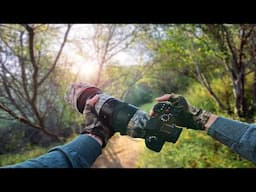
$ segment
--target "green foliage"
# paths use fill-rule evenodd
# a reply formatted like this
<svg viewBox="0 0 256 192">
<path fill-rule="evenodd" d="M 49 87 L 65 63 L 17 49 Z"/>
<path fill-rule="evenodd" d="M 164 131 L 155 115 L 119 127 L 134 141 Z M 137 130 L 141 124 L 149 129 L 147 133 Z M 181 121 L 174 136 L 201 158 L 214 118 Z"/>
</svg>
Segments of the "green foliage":
<svg viewBox="0 0 256 192">
<path fill-rule="evenodd" d="M 146 112 L 150 112 L 151 108 L 158 102 L 155 101 L 153 102 L 147 103 L 140 106 L 140 108 L 144 110 Z"/>
<path fill-rule="evenodd" d="M 200 84 L 196 83 L 193 83 L 188 89 L 186 93 L 182 94 L 188 101 L 190 104 L 206 110 L 208 110 L 212 112 L 216 112 L 218 108 L 216 104 L 209 94 L 205 88 L 203 88 Z"/>
<path fill-rule="evenodd" d="M 158 68 L 163 71 L 162 74 L 167 71 L 174 71 L 183 75 L 191 77 L 200 82 L 201 86 L 207 88 L 207 91 L 215 98 L 214 102 L 218 103 L 219 106 L 230 113 L 235 113 L 240 117 L 244 116 L 252 119 L 252 116 L 255 110 L 250 110 L 254 107 L 253 100 L 253 93 L 251 81 L 253 78 L 249 77 L 252 69 L 251 62 L 251 45 L 249 38 L 251 29 L 254 25 L 238 25 L 214 24 L 210 25 L 196 24 L 188 24 L 184 25 L 170 25 L 164 29 L 166 36 L 159 41 L 159 45 L 154 49 L 155 53 L 155 60 Z M 236 52 L 230 50 L 230 46 L 239 51 Z M 167 78 L 164 76 L 163 82 L 164 81 L 172 82 Z M 248 36 L 248 41 L 243 39 L 246 33 Z M 245 89 L 242 88 L 243 77 L 245 77 L 244 85 Z M 165 92 L 169 90 L 165 87 L 161 87 Z M 242 61 L 235 61 L 238 56 Z M 222 81 L 222 86 L 226 88 L 224 89 L 220 86 Z M 238 48 L 242 45 L 243 49 Z M 243 55 L 245 57 L 240 57 L 239 56 Z"/>
<path fill-rule="evenodd" d="M 148 102 L 152 100 L 152 90 L 145 84 L 136 84 L 131 91 L 126 94 L 126 96 L 124 100 L 129 103 L 135 105 L 139 106 L 140 105 Z"/>
<path fill-rule="evenodd" d="M 151 85 L 150 86 L 156 97 L 166 93 L 176 92 L 180 91 L 185 92 L 187 88 L 188 88 L 190 84 L 192 79 L 185 74 L 186 72 L 185 70 L 181 71 L 177 71 L 177 70 L 171 67 L 159 65 L 155 65 L 151 67 L 150 72 L 142 79 L 147 79 L 147 83 Z"/>
<path fill-rule="evenodd" d="M 132 67 L 113 65 L 108 65 L 105 70 L 105 77 L 110 83 L 105 86 L 104 89 L 105 92 L 115 97 L 122 99 L 125 95 L 126 92 L 128 92 L 132 85 L 133 86 L 136 82 L 136 75 L 139 70 L 138 67 Z"/>
</svg>

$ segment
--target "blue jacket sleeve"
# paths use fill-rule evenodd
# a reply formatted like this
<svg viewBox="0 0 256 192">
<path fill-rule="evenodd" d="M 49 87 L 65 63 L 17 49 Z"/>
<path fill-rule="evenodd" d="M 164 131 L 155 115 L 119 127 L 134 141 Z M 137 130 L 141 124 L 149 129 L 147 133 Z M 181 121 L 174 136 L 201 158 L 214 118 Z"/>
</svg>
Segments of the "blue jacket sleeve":
<svg viewBox="0 0 256 192">
<path fill-rule="evenodd" d="M 101 153 L 101 146 L 96 140 L 91 137 L 87 135 L 80 135 L 70 142 L 64 145 L 55 147 L 47 153 L 40 156 L 34 159 L 31 159 L 24 162 L 4 167 L 5 168 L 89 168 Z"/>
<path fill-rule="evenodd" d="M 255 163 L 256 163 L 256 125 L 252 124 L 249 124 L 233 120 L 227 119 L 222 117 L 218 117 L 214 123 L 210 126 L 208 130 L 208 134 L 217 140 L 231 148 L 233 151 L 239 154 L 243 157 Z"/>
</svg>

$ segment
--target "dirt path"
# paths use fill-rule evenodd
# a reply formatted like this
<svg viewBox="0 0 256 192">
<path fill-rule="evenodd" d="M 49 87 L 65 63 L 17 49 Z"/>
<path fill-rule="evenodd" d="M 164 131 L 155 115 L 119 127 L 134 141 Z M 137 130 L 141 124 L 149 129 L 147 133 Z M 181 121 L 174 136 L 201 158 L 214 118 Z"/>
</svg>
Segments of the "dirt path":
<svg viewBox="0 0 256 192">
<path fill-rule="evenodd" d="M 136 164 L 137 158 L 138 158 L 141 151 L 143 150 L 144 140 L 140 139 L 136 139 L 126 136 L 120 136 L 119 134 L 115 134 L 109 141 L 102 153 L 95 162 L 92 167 L 95 168 L 136 168 Z"/>
</svg>

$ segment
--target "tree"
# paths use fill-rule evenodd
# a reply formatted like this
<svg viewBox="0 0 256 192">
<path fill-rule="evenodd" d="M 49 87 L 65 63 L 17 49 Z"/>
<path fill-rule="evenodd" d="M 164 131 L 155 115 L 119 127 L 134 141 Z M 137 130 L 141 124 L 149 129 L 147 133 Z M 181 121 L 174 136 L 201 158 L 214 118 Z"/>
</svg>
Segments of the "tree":
<svg viewBox="0 0 256 192">
<path fill-rule="evenodd" d="M 99 67 L 97 77 L 95 84 L 97 86 L 101 85 L 100 84 L 101 76 L 104 65 L 106 65 L 110 60 L 112 58 L 116 55 L 123 50 L 127 49 L 130 44 L 135 40 L 137 29 L 134 25 L 128 25 L 106 24 L 95 24 L 97 25 L 93 25 L 94 30 L 93 41 L 93 47 L 95 51 L 97 63 L 98 67 Z"/>
<path fill-rule="evenodd" d="M 226 71 L 229 75 L 230 79 L 232 83 L 233 94 L 235 99 L 235 111 L 238 116 L 243 117 L 248 115 L 253 111 L 249 111 L 250 107 L 255 112 L 255 107 L 249 106 L 250 104 L 246 101 L 245 96 L 245 92 L 246 76 L 253 71 L 255 75 L 255 71 L 256 60 L 255 53 L 255 35 L 256 25 L 252 24 L 229 25 L 222 24 L 218 25 L 208 25 L 202 26 L 202 29 L 218 44 L 219 48 L 223 54 L 223 65 Z M 253 98 L 255 98 L 255 94 L 256 92 L 254 87 L 252 92 Z M 253 105 L 255 106 L 255 99 L 252 100 Z M 255 79 L 254 84 L 255 86 Z"/>
<path fill-rule="evenodd" d="M 72 41 L 78 51 L 78 55 L 83 57 L 89 65 L 93 65 L 96 70 L 94 78 L 89 79 L 91 83 L 99 87 L 104 87 L 103 72 L 106 65 L 113 63 L 117 55 L 131 47 L 138 37 L 142 31 L 142 27 L 140 25 L 128 24 L 94 24 L 90 25 L 79 25 L 75 27 L 80 31 L 80 35 L 73 38 Z"/>
<path fill-rule="evenodd" d="M 110 94 L 114 96 L 123 100 L 125 100 L 127 94 L 132 90 L 130 89 L 134 89 L 134 85 L 143 77 L 145 72 L 143 66 L 128 66 L 112 65 L 108 65 L 106 68 L 105 72 L 107 77 L 105 80 L 104 86 L 103 88 Z"/>
<path fill-rule="evenodd" d="M 49 41 L 53 42 L 53 37 L 56 37 L 58 26 L 52 25 L 31 24 L 15 25 L 10 25 L 2 24 L 0 27 L 0 75 L 1 93 L 0 108 L 9 114 L 13 118 L 41 131 L 52 138 L 59 140 L 59 138 L 55 133 L 51 132 L 45 124 L 46 122 L 46 118 L 50 115 L 54 97 L 51 91 L 55 89 L 54 84 L 47 84 L 47 81 L 54 70 L 56 66 L 65 44 L 71 28 L 71 24 L 68 24 L 60 45 L 55 55 L 48 53 L 55 52 L 53 48 L 49 46 Z"/>
<path fill-rule="evenodd" d="M 159 60 L 163 68 L 167 68 L 187 75 L 198 81 L 208 92 L 221 109 L 230 113 L 235 113 L 240 117 L 248 116 L 251 112 L 249 109 L 255 108 L 250 103 L 255 103 L 254 101 L 250 102 L 250 99 L 245 99 L 245 92 L 246 76 L 255 71 L 255 31 L 255 25 L 233 25 L 219 24 L 217 25 L 171 25 L 167 31 L 167 38 L 162 41 L 161 47 L 157 49 L 158 54 L 156 58 Z M 230 88 L 226 86 L 226 89 L 233 89 L 234 107 L 233 111 L 229 102 L 224 103 L 224 101 L 215 91 L 212 86 L 212 81 L 217 78 L 224 78 L 228 76 L 232 85 Z"/>
</svg>

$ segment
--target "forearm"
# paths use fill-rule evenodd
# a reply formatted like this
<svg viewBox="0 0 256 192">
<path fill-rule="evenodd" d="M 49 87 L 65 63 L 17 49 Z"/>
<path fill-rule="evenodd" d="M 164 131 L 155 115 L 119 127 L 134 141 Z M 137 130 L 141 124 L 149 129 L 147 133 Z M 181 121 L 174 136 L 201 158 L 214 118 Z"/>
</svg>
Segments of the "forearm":
<svg viewBox="0 0 256 192">
<path fill-rule="evenodd" d="M 96 159 L 101 153 L 101 146 L 97 139 L 93 138 L 88 135 L 81 135 L 76 138 L 70 142 L 62 146 L 58 146 L 53 148 L 47 153 L 37 158 L 13 165 L 7 166 L 4 168 L 87 168 L 91 166 Z"/>
<path fill-rule="evenodd" d="M 228 119 L 221 117 L 214 116 L 210 118 L 209 119 L 205 126 L 206 129 L 208 134 L 217 140 L 231 148 L 233 151 L 237 153 L 251 161 L 256 162 L 256 125 L 244 123 L 237 121 Z"/>
</svg>

